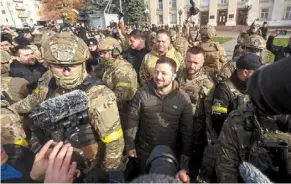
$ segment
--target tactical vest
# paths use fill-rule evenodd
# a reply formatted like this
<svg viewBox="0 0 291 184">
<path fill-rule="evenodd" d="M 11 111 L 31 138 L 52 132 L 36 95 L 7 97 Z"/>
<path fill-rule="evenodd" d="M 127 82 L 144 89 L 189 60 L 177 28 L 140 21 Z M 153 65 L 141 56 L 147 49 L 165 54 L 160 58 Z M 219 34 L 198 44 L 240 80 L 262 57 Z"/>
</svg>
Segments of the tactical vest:
<svg viewBox="0 0 291 184">
<path fill-rule="evenodd" d="M 245 104 L 248 100 L 249 102 L 249 98 L 248 95 L 244 94 L 243 94 L 238 90 L 230 79 L 227 79 L 224 83 L 227 87 L 231 93 L 232 95 L 232 100 L 231 98 L 232 106 L 232 110 L 234 110 L 238 108 L 239 106 Z"/>
<path fill-rule="evenodd" d="M 193 116 L 196 117 L 200 114 L 201 114 L 201 110 L 203 110 L 203 107 L 199 107 L 200 103 L 199 101 L 201 97 L 202 97 L 209 93 L 209 89 L 207 89 L 203 86 L 201 87 L 203 80 L 208 79 L 208 77 L 204 74 L 186 83 L 182 84 L 181 84 L 180 88 L 184 90 L 189 96 L 190 97 L 193 111 Z M 193 91 L 195 88 L 192 87 L 197 86 L 196 89 L 197 89 L 201 88 L 199 91 L 194 91 L 194 94 Z"/>
<path fill-rule="evenodd" d="M 99 150 L 99 144 L 97 143 L 100 139 L 96 132 L 93 128 L 90 122 L 87 123 L 78 125 L 76 128 L 69 130 L 72 132 L 62 132 L 65 134 L 70 136 L 77 133 L 73 130 L 78 129 L 79 136 L 79 140 L 77 142 L 73 143 L 71 142 L 72 146 L 73 146 L 80 149 L 84 151 L 85 156 L 86 160 L 85 164 L 94 163 L 90 161 L 92 161 L 95 159 Z M 103 81 L 99 79 L 93 77 L 89 75 L 84 81 L 82 84 L 73 89 L 66 91 L 67 92 L 72 91 L 78 89 L 87 92 L 94 86 L 100 85 L 104 85 Z M 47 94 L 46 99 L 52 98 L 56 96 L 56 91 L 58 86 L 57 86 L 55 78 L 51 78 L 48 85 L 49 90 Z M 82 166 L 85 172 L 89 171 L 95 165 L 88 165 L 86 166 Z"/>
<path fill-rule="evenodd" d="M 220 71 L 222 67 L 226 62 L 221 59 L 224 54 L 225 53 L 221 53 L 221 49 L 219 43 L 215 42 L 208 42 L 206 43 L 202 43 L 201 46 L 205 52 L 205 60 L 204 67 L 211 77 L 214 78 L 216 74 Z"/>
</svg>

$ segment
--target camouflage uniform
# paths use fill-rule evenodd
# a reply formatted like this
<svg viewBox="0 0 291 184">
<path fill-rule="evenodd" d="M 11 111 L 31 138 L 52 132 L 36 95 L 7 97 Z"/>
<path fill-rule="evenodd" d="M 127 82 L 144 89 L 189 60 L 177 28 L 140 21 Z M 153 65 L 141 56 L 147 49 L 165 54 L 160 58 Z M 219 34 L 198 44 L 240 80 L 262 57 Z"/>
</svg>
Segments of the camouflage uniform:
<svg viewBox="0 0 291 184">
<path fill-rule="evenodd" d="M 110 88 L 116 95 L 118 108 L 120 115 L 122 126 L 126 125 L 127 119 L 128 106 L 130 101 L 134 96 L 138 86 L 137 77 L 136 71 L 134 69 L 131 64 L 124 60 L 121 55 L 117 56 L 116 54 L 116 58 L 112 58 L 107 61 L 103 61 L 106 65 L 104 73 L 102 78 L 106 86 Z M 100 51 L 105 50 L 111 50 L 112 52 L 116 52 L 112 50 L 117 48 L 119 44 L 117 40 L 109 38 L 105 40 L 101 44 L 99 48 Z M 121 47 L 120 50 L 120 54 L 121 54 Z"/>
<path fill-rule="evenodd" d="M 147 38 L 147 42 L 149 43 L 148 46 L 149 44 L 148 49 L 150 50 L 154 50 L 155 45 L 156 41 L 156 32 L 152 31 L 154 32 L 151 32 Z"/>
<path fill-rule="evenodd" d="M 249 34 L 245 32 L 241 32 L 238 37 L 237 40 L 237 44 L 234 49 L 233 56 L 232 60 L 233 59 L 235 60 L 244 53 L 244 45 L 245 47 L 244 43 L 246 39 L 250 36 Z"/>
<path fill-rule="evenodd" d="M 154 50 L 153 49 L 150 53 L 146 54 L 142 62 L 139 73 L 140 80 L 141 84 L 145 84 L 146 82 L 150 81 L 154 74 L 154 71 L 156 63 L 160 56 L 158 52 Z M 165 55 L 165 57 L 168 57 L 172 59 L 176 62 L 177 66 L 177 72 L 184 67 L 184 62 L 182 57 L 180 53 L 176 51 L 174 47 L 171 45 L 169 48 L 168 52 Z"/>
<path fill-rule="evenodd" d="M 180 87 L 182 89 L 188 94 L 191 100 L 193 112 L 194 132 L 193 152 L 191 156 L 190 165 L 190 169 L 193 175 L 197 176 L 199 168 L 200 168 L 202 159 L 203 151 L 206 141 L 206 126 L 205 121 L 206 115 L 204 103 L 205 98 L 211 93 L 214 87 L 214 84 L 211 78 L 205 73 L 203 69 L 202 69 L 189 79 L 186 70 L 183 73 L 181 77 L 179 77 Z"/>
<path fill-rule="evenodd" d="M 182 58 L 185 58 L 186 53 L 188 49 L 188 42 L 186 38 L 182 37 L 182 33 L 180 32 L 177 33 L 175 30 L 170 30 L 171 43 L 178 53 L 179 52 L 182 56 Z M 174 41 L 173 42 L 172 37 L 176 37 Z M 179 28 L 181 28 L 180 26 Z"/>
<path fill-rule="evenodd" d="M 218 182 L 225 183 L 229 182 L 232 183 L 236 183 L 241 182 L 238 169 L 240 163 L 244 161 L 250 162 L 266 175 L 271 172 L 276 172 L 276 167 L 272 166 L 272 156 L 268 150 L 258 146 L 258 141 L 263 142 L 286 142 L 290 147 L 291 141 L 290 133 L 283 133 L 278 131 L 278 127 L 273 118 L 262 116 L 257 112 L 253 104 L 249 103 L 248 104 L 241 106 L 230 114 L 225 122 L 218 140 L 217 153 L 216 170 Z M 290 165 L 290 153 L 288 156 L 288 165 Z M 290 170 L 288 170 L 288 174 L 290 174 Z"/>
<path fill-rule="evenodd" d="M 18 115 L 17 113 L 12 110 L 8 108 L 9 105 L 20 100 L 24 98 L 28 95 L 28 90 L 25 86 L 29 83 L 27 81 L 21 78 L 2 77 L 1 80 L 1 113 L 0 117 L 1 121 L 1 136 L 2 144 L 17 144 L 23 146 L 28 146 L 26 139 L 26 136 L 22 122 L 23 118 Z"/>
<path fill-rule="evenodd" d="M 11 55 L 6 51 L 2 51 L 1 49 L 0 53 L 1 65 L 1 76 L 4 77 L 2 76 L 7 76 L 9 75 L 10 67 L 10 63 L 9 63 L 11 59 Z"/>
<path fill-rule="evenodd" d="M 206 116 L 206 120 L 208 144 L 205 149 L 203 158 L 202 165 L 198 179 L 198 181 L 203 182 L 214 182 L 216 181 L 211 181 L 211 177 L 213 173 L 215 165 L 217 144 L 216 146 L 219 133 L 224 122 L 230 112 L 238 108 L 238 106 L 242 105 L 249 101 L 248 95 L 246 94 L 246 90 L 239 88 L 240 84 L 237 79 L 234 72 L 234 75 L 229 79 L 219 84 L 215 90 L 214 90 L 213 94 L 209 95 L 209 98 L 205 100 Z"/>
<path fill-rule="evenodd" d="M 256 35 L 260 36 L 256 31 L 252 31 L 250 30 L 255 30 L 259 29 L 259 25 L 255 25 L 255 20 L 250 27 L 250 29 L 246 31 L 241 32 L 238 37 L 237 40 L 237 44 L 234 49 L 233 56 L 232 60 L 233 59 L 235 60 L 244 53 L 244 46 L 245 48 L 244 42 L 250 37 L 248 36 Z"/>
<path fill-rule="evenodd" d="M 173 43 L 173 47 L 182 55 L 182 58 L 185 58 L 186 57 L 186 53 L 188 49 L 188 43 L 187 39 L 181 36 L 179 36 L 175 39 L 177 40 Z"/>
<path fill-rule="evenodd" d="M 189 47 L 192 47 L 198 44 L 199 45 L 201 41 L 200 35 L 197 27 L 191 27 L 189 30 L 189 38 L 188 36 Z"/>
<path fill-rule="evenodd" d="M 89 102 L 89 106 L 88 111 L 90 123 L 92 127 L 96 132 L 99 138 L 94 146 L 89 148 L 89 153 L 87 149 L 83 149 L 87 159 L 91 161 L 93 167 L 96 164 L 107 170 L 118 168 L 121 162 L 122 154 L 124 147 L 124 140 L 120 122 L 116 100 L 116 97 L 110 89 L 104 85 L 93 83 L 98 80 L 88 75 L 86 71 L 85 62 L 89 55 L 89 50 L 84 41 L 70 33 L 63 32 L 55 35 L 50 38 L 50 42 L 46 42 L 47 45 L 42 46 L 49 49 L 44 50 L 44 59 L 49 63 L 61 65 L 74 65 L 78 64 L 82 65 L 82 71 L 67 77 L 58 76 L 51 71 L 52 75 L 48 73 L 40 78 L 38 86 L 33 92 L 33 93 L 21 101 L 14 104 L 10 107 L 12 109 L 19 113 L 28 113 L 35 108 L 42 102 L 49 98 L 60 95 L 75 89 L 80 89 L 77 87 L 84 85 L 89 86 L 84 91 L 88 94 Z M 98 153 L 98 147 L 105 148 L 104 156 L 102 153 Z M 102 163 L 98 163 L 100 157 L 101 157 Z"/>
<path fill-rule="evenodd" d="M 266 47 L 266 42 L 263 37 L 262 37 L 258 35 L 252 35 L 248 37 L 245 41 L 245 46 L 246 48 L 250 48 L 259 49 L 260 51 L 260 55 L 262 64 L 270 64 L 265 54 L 268 52 L 263 52 L 267 50 Z"/>
<path fill-rule="evenodd" d="M 212 38 L 216 35 L 216 31 L 214 27 L 210 26 L 205 26 L 207 27 L 202 27 L 200 30 L 201 38 L 203 38 L 202 40 L 201 47 L 204 49 L 205 53 L 205 60 L 204 67 L 205 69 L 209 74 L 214 81 L 223 66 L 227 63 L 227 60 L 226 53 L 223 47 L 217 42 L 212 41 Z"/>
<path fill-rule="evenodd" d="M 266 58 L 267 52 L 266 46 L 266 42 L 261 36 L 257 35 L 252 35 L 250 36 L 249 36 L 242 41 L 241 44 L 245 48 L 253 48 L 260 49 L 261 51 L 261 60 L 263 64 L 267 64 L 268 63 L 268 59 Z M 227 62 L 222 68 L 218 74 L 215 82 L 218 84 L 218 83 L 227 79 L 228 79 L 235 70 L 236 68 L 236 60 L 241 56 L 245 54 L 247 54 L 245 50 L 242 50 L 237 56 L 233 58 L 233 60 Z"/>
</svg>

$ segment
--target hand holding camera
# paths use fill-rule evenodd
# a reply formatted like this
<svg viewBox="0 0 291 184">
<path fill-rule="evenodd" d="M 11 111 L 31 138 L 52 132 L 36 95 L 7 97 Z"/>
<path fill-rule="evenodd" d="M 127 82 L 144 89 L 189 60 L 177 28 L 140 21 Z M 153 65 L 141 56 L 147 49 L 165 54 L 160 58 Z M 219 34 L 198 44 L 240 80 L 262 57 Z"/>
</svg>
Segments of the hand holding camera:
<svg viewBox="0 0 291 184">
<path fill-rule="evenodd" d="M 35 159 L 30 175 L 33 180 L 39 180 L 44 178 L 44 181 L 49 183 L 56 182 L 60 183 L 61 182 L 69 183 L 73 181 L 77 166 L 76 162 L 71 163 L 71 160 L 73 152 L 73 147 L 69 144 L 63 145 L 63 142 L 56 143 L 51 140 L 44 145 L 40 151 L 36 154 Z"/>
</svg>

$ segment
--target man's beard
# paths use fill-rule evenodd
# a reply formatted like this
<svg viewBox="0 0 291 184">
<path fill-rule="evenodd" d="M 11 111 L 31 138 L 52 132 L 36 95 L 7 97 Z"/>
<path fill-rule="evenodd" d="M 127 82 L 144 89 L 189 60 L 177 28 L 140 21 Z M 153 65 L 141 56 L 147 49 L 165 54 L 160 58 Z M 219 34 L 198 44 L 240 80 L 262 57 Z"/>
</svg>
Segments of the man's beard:
<svg viewBox="0 0 291 184">
<path fill-rule="evenodd" d="M 162 89 L 169 87 L 167 86 L 172 85 L 172 81 L 171 81 L 167 83 L 162 84 L 164 85 L 159 86 L 156 84 L 158 90 L 164 90 Z"/>
</svg>

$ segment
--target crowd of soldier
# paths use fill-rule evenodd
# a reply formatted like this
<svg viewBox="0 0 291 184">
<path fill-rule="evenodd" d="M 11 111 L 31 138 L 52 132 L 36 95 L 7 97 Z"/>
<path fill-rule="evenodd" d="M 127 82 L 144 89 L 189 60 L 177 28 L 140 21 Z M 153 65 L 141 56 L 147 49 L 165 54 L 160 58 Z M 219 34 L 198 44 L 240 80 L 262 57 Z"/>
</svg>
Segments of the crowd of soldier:
<svg viewBox="0 0 291 184">
<path fill-rule="evenodd" d="M 246 155 L 254 155 L 252 159 L 258 158 L 258 154 L 247 149 L 250 144 L 250 136 L 240 140 L 246 134 L 255 129 L 246 130 L 242 119 L 253 117 L 255 109 L 247 94 L 247 81 L 255 72 L 265 64 L 262 54 L 266 47 L 276 54 L 280 53 L 277 58 L 287 57 L 289 47 L 281 48 L 272 45 L 272 38 L 277 35 L 271 35 L 268 40 L 268 44 L 257 32 L 257 27 L 253 24 L 249 30 L 239 36 L 233 59 L 228 61 L 223 47 L 212 39 L 216 36 L 216 30 L 212 26 L 188 27 L 186 34 L 180 26 L 177 30 L 160 29 L 155 32 L 134 30 L 120 37 L 112 36 L 104 37 L 100 34 L 86 36 L 93 38 L 83 39 L 69 32 L 58 33 L 50 31 L 42 33 L 42 38 L 40 42 L 40 55 L 38 62 L 34 56 L 37 52 L 30 47 L 19 46 L 16 57 L 11 55 L 11 44 L 3 47 L 5 39 L 1 41 L 1 134 L 2 144 L 14 143 L 24 146 L 30 145 L 25 132 L 23 114 L 29 113 L 46 99 L 61 95 L 75 89 L 80 89 L 86 92 L 90 101 L 88 112 L 90 119 L 90 123 L 100 139 L 90 148 L 95 153 L 85 158 L 92 162 L 91 168 L 97 166 L 107 170 L 118 169 L 123 170 L 127 160 L 127 156 L 136 161 L 140 174 L 146 173 L 145 163 L 151 152 L 156 145 L 168 145 L 180 160 L 181 168 L 190 171 L 190 176 L 200 182 L 238 182 L 238 165 L 241 160 L 246 160 Z M 33 68 L 31 75 L 10 72 L 16 69 L 10 62 L 12 57 L 19 66 L 29 70 L 30 65 L 37 65 L 45 66 L 43 70 L 38 67 Z M 102 143 L 105 147 L 102 163 L 96 163 L 99 155 L 97 149 Z M 267 122 L 259 120 L 263 125 Z M 41 75 L 33 71 L 40 71 Z"/>
</svg>

